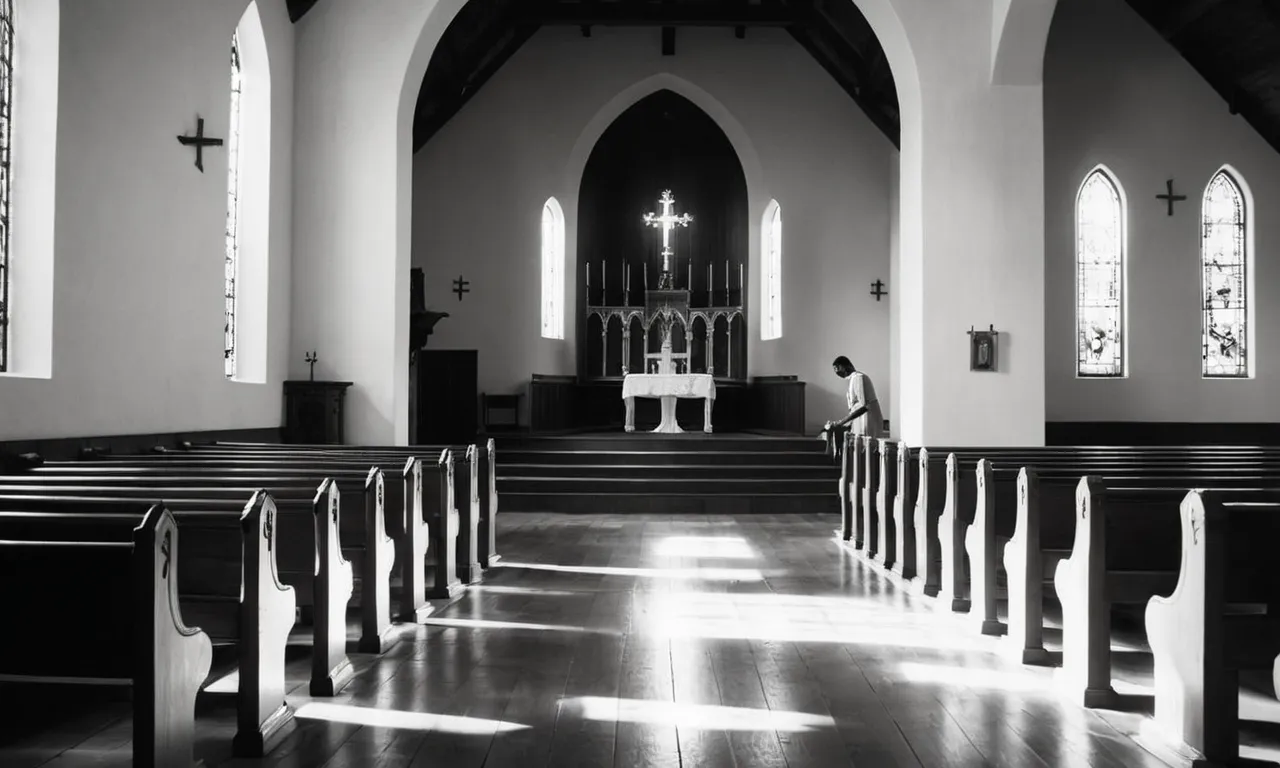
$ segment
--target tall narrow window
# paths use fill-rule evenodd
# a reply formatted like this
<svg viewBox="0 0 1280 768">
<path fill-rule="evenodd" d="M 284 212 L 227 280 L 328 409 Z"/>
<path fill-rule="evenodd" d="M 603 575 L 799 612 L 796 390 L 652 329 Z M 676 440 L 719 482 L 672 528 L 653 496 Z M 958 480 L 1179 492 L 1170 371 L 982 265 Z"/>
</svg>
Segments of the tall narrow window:
<svg viewBox="0 0 1280 768">
<path fill-rule="evenodd" d="M 1077 231 L 1076 257 L 1077 277 L 1077 375 L 1083 377 L 1121 377 L 1125 375 L 1125 234 L 1123 197 L 1118 184 L 1105 170 L 1099 168 L 1090 173 L 1079 190 L 1076 207 Z"/>
<path fill-rule="evenodd" d="M 233 37 L 231 52 L 231 81 L 230 126 L 228 137 L 228 190 L 226 236 L 224 263 L 224 364 L 226 377 L 232 378 L 236 375 L 237 309 L 236 297 L 240 247 L 239 236 L 240 203 L 239 198 L 240 175 L 239 156 L 241 123 L 240 110 L 243 77 L 240 54 L 239 37 L 238 31 Z"/>
<path fill-rule="evenodd" d="M 563 212 L 553 196 L 547 200 L 542 211 L 541 250 L 542 338 L 564 339 L 565 259 L 565 226 Z"/>
<path fill-rule="evenodd" d="M 12 148 L 14 49 L 13 0 L 0 0 L 0 372 L 7 372 L 9 368 L 11 302 L 10 257 L 11 232 L 10 202 L 12 185 Z"/>
<path fill-rule="evenodd" d="M 1247 210 L 1245 195 L 1238 181 L 1225 170 L 1221 170 L 1210 181 L 1203 200 L 1201 258 L 1203 310 L 1202 339 L 1203 373 L 1204 377 L 1245 377 L 1249 376 L 1248 343 L 1248 318 L 1249 308 Z"/>
<path fill-rule="evenodd" d="M 775 199 L 768 205 L 763 219 L 762 234 L 762 267 L 764 274 L 762 285 L 762 303 L 764 311 L 761 333 L 762 340 L 771 340 L 782 337 L 781 288 L 782 227 L 781 208 Z"/>
</svg>

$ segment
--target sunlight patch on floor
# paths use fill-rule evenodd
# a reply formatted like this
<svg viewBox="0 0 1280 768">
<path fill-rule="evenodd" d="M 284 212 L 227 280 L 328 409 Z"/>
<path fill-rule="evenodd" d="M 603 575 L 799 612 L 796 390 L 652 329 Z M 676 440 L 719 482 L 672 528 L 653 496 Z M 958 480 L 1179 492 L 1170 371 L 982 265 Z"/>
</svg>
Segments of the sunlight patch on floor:
<svg viewBox="0 0 1280 768">
<path fill-rule="evenodd" d="M 681 580 L 728 581 L 761 581 L 764 577 L 759 569 L 739 568 L 702 568 L 698 567 L 678 568 L 654 568 L 595 566 L 575 566 L 539 563 L 500 562 L 496 567 L 503 568 L 613 576 Z"/>
<path fill-rule="evenodd" d="M 704 705 L 648 700 L 586 696 L 560 700 L 561 711 L 587 720 L 654 725 L 669 725 L 684 729 L 716 731 L 740 731 L 807 732 L 836 726 L 832 716 L 798 712 L 714 705 Z"/>
<path fill-rule="evenodd" d="M 318 702 L 309 702 L 298 707 L 295 717 L 299 719 L 311 719 L 365 726 L 467 735 L 485 735 L 505 733 L 527 729 L 531 726 L 503 721 L 441 714 L 410 712 L 401 710 L 377 709 L 347 705 Z"/>
<path fill-rule="evenodd" d="M 1019 672 L 981 668 L 911 662 L 898 663 L 898 670 L 907 681 L 917 683 L 932 683 L 946 685 L 955 685 L 970 688 L 1018 692 L 1044 690 L 1047 682 L 1043 676 L 1034 676 Z"/>
<path fill-rule="evenodd" d="M 655 550 L 657 555 L 667 557 L 696 557 L 731 559 L 753 559 L 759 556 L 744 539 L 739 537 L 699 536 L 669 536 L 658 542 Z"/>
<path fill-rule="evenodd" d="M 604 629 L 579 626 L 558 625 L 498 620 L 449 618 L 445 617 L 432 617 L 424 620 L 423 625 L 471 629 L 505 629 L 528 630 L 610 635 L 615 636 L 622 634 L 619 630 Z"/>
</svg>

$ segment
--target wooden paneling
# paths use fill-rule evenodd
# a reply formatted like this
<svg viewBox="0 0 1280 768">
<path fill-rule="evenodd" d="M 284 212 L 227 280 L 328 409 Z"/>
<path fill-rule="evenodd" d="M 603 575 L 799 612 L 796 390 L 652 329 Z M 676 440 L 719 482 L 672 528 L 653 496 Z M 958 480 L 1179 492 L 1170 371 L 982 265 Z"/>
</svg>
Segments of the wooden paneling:
<svg viewBox="0 0 1280 768">
<path fill-rule="evenodd" d="M 534 375 L 530 385 L 530 431 L 535 434 L 598 429 L 622 429 L 624 417 L 620 378 L 578 383 L 575 377 Z M 755 377 L 750 385 L 734 381 L 718 381 L 712 420 L 715 432 L 758 430 L 803 434 L 805 417 L 804 384 L 795 376 Z M 699 429 L 703 424 L 703 402 L 699 400 L 680 400 L 677 404 L 677 417 L 684 430 Z M 636 429 L 641 430 L 655 428 L 660 421 L 660 404 L 656 399 L 641 398 L 636 401 Z"/>
<path fill-rule="evenodd" d="M 574 396 L 577 377 L 534 374 L 531 380 L 529 392 L 529 413 L 530 431 L 536 433 L 558 432 L 574 429 Z"/>
<path fill-rule="evenodd" d="M 1208 444 L 1258 445 L 1280 445 L 1280 423 L 1197 423 L 1175 422 L 1046 422 L 1046 444 L 1051 445 L 1185 445 Z"/>
<path fill-rule="evenodd" d="M 754 377 L 751 382 L 751 409 L 750 428 L 799 434 L 803 434 L 805 430 L 805 384 L 793 375 Z"/>
</svg>

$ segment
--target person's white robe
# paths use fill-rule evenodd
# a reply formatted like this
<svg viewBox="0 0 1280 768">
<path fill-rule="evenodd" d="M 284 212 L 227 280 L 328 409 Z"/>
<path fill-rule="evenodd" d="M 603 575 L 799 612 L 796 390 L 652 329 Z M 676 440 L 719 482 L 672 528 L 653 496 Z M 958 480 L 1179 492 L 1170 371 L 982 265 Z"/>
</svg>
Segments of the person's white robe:
<svg viewBox="0 0 1280 768">
<path fill-rule="evenodd" d="M 868 405 L 867 411 L 853 420 L 850 426 L 851 433 L 875 437 L 883 436 L 883 418 L 873 384 L 867 376 L 859 371 L 848 376 L 847 402 L 850 413 L 865 403 Z"/>
</svg>

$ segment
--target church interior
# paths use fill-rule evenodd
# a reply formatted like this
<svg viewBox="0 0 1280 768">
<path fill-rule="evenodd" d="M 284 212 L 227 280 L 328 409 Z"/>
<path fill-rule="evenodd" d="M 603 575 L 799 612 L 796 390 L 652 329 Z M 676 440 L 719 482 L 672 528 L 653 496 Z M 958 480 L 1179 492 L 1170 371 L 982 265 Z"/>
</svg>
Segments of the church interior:
<svg viewBox="0 0 1280 768">
<path fill-rule="evenodd" d="M 1280 4 L 1250 0 L 0 0 L 0 699 L 0 763 L 4 768 L 314 766 L 750 766 L 1186 768 L 1280 763 L 1280 362 L 1280 226 L 1265 214 L 1280 202 Z"/>
</svg>

